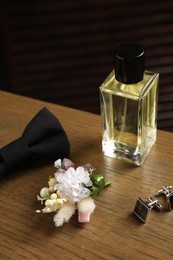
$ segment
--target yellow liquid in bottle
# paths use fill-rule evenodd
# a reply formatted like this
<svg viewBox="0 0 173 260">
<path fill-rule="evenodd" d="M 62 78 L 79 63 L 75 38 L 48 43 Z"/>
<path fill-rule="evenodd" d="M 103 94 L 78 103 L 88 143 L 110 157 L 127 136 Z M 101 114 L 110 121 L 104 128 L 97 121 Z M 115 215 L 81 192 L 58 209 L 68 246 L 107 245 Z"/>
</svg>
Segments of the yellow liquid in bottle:
<svg viewBox="0 0 173 260">
<path fill-rule="evenodd" d="M 137 165 L 141 165 L 156 139 L 157 111 L 157 92 L 159 75 L 155 73 L 146 71 L 145 74 L 144 79 L 138 83 L 134 84 L 124 84 L 117 81 L 114 76 L 114 71 L 113 71 L 104 82 L 100 88 L 101 113 L 102 119 L 102 127 L 103 131 L 102 146 L 103 154 L 107 156 L 127 160 Z"/>
</svg>

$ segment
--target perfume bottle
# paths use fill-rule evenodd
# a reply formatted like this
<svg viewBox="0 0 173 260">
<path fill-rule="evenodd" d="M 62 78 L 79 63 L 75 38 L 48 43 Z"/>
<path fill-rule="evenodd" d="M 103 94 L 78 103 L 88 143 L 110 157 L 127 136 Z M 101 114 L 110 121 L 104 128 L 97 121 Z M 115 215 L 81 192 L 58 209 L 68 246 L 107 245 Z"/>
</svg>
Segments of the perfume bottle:
<svg viewBox="0 0 173 260">
<path fill-rule="evenodd" d="M 149 71 L 145 71 L 144 49 L 139 45 L 135 43 L 128 43 L 120 46 L 116 49 L 114 59 L 114 69 L 100 87 L 101 119 L 102 117 L 102 151 L 105 156 L 126 160 L 137 165 L 141 165 L 151 149 L 156 140 L 157 124 L 157 106 L 158 86 L 159 74 Z"/>
</svg>

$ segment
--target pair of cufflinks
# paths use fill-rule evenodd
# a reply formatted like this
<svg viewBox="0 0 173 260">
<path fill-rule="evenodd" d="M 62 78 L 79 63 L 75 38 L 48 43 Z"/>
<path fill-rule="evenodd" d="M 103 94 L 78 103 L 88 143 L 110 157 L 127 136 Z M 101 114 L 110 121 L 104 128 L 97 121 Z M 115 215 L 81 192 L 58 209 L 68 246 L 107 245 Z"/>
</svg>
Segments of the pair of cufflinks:
<svg viewBox="0 0 173 260">
<path fill-rule="evenodd" d="M 163 206 L 161 205 L 155 197 L 157 197 L 161 195 L 164 195 L 167 203 L 167 209 L 168 211 L 172 211 L 173 209 L 173 194 L 172 190 L 173 186 L 167 186 L 165 187 L 164 187 L 155 194 L 154 199 L 153 197 L 149 197 L 148 202 L 143 201 L 141 198 L 138 198 L 135 205 L 134 211 L 133 211 L 136 216 L 144 223 L 146 223 L 148 220 L 150 213 L 153 208 L 159 211 L 164 210 Z"/>
</svg>

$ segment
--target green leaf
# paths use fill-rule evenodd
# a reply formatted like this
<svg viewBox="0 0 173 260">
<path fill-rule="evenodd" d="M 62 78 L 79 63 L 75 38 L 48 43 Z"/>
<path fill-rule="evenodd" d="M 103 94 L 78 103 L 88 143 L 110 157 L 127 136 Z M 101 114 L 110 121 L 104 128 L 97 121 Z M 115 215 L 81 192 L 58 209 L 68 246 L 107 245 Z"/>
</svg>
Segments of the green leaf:
<svg viewBox="0 0 173 260">
<path fill-rule="evenodd" d="M 93 174 L 95 175 L 91 175 L 91 177 L 90 177 L 93 183 L 93 185 L 97 187 L 101 190 L 105 188 L 105 182 L 104 177 L 100 174 Z"/>
<path fill-rule="evenodd" d="M 91 191 L 91 196 L 95 198 L 96 197 L 98 197 L 100 193 L 100 189 L 97 187 L 96 186 L 92 186 Z"/>
</svg>

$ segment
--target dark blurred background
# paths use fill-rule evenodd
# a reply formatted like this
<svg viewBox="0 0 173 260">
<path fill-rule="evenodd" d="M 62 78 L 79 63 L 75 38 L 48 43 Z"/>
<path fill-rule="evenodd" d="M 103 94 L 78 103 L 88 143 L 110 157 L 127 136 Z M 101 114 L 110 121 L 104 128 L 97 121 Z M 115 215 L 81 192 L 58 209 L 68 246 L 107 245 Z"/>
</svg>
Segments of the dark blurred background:
<svg viewBox="0 0 173 260">
<path fill-rule="evenodd" d="M 89 0 L 85 1 L 81 0 L 31 0 L 27 1 L 21 0 L 1 0 L 0 5 L 1 28 L 0 49 L 0 89 L 4 89 L 11 92 L 20 94 L 96 113 L 100 113 L 99 102 L 99 87 L 104 80 L 113 69 L 113 53 L 115 48 L 120 44 L 126 42 L 138 42 L 144 46 L 146 54 L 146 68 L 160 73 L 159 103 L 158 114 L 158 128 L 169 131 L 173 131 L 173 0 L 144 0 Z"/>
</svg>

